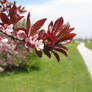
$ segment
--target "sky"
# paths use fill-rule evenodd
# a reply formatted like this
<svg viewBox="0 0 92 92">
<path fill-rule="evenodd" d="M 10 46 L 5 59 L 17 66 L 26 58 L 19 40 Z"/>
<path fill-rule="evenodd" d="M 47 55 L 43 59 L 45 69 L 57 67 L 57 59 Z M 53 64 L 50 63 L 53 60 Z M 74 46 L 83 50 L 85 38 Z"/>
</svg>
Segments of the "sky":
<svg viewBox="0 0 92 92">
<path fill-rule="evenodd" d="M 47 20 L 44 26 L 42 27 L 46 29 L 47 29 L 47 27 L 49 23 L 52 19 L 54 21 L 58 18 L 62 16 L 64 19 L 64 23 L 65 23 L 69 22 L 71 26 L 71 27 L 75 27 L 75 28 L 74 32 L 78 35 L 75 37 L 88 38 L 92 38 L 92 0 L 14 0 L 17 1 L 18 4 L 21 4 L 25 6 L 27 10 L 27 11 L 31 13 L 31 17 L 32 23 L 33 23 L 38 20 L 43 18 L 47 18 Z M 11 1 L 13 0 L 9 0 Z"/>
</svg>

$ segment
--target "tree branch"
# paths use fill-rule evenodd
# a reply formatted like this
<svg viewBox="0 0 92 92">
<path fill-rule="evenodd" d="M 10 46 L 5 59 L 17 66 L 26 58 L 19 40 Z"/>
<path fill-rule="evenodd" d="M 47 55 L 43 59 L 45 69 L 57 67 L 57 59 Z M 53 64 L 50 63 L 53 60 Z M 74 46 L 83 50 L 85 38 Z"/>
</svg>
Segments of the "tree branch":
<svg viewBox="0 0 92 92">
<path fill-rule="evenodd" d="M 7 36 L 14 40 L 22 41 L 25 42 L 25 40 L 21 40 L 11 35 L 9 35 L 5 33 L 1 30 L 0 29 L 0 33 L 2 33 Z"/>
</svg>

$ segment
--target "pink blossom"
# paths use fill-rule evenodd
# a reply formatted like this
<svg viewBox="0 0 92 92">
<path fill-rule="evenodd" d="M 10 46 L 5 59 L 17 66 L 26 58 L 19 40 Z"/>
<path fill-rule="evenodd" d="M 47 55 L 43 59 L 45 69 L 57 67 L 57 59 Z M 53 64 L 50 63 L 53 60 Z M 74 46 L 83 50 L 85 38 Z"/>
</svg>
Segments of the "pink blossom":
<svg viewBox="0 0 92 92">
<path fill-rule="evenodd" d="M 35 45 L 35 41 L 36 42 L 38 38 L 38 34 L 36 34 L 32 36 L 26 38 L 26 42 L 29 42 L 30 44 Z"/>
<path fill-rule="evenodd" d="M 13 31 L 13 24 L 7 25 L 6 24 L 2 27 L 2 31 L 9 35 L 13 35 L 11 34 Z"/>
<path fill-rule="evenodd" d="M 8 39 L 6 38 L 0 37 L 0 43 L 7 43 L 8 41 Z"/>
<path fill-rule="evenodd" d="M 28 52 L 32 52 L 32 48 L 29 46 L 28 45 L 26 42 L 25 47 L 26 47 Z"/>
<path fill-rule="evenodd" d="M 38 51 L 42 49 L 44 49 L 44 45 L 43 40 L 38 40 L 35 42 L 35 46 Z"/>
<path fill-rule="evenodd" d="M 44 49 L 44 45 L 43 40 L 38 40 L 38 34 L 34 34 L 36 35 L 31 36 L 27 38 L 26 37 L 26 42 L 30 44 L 31 44 L 31 46 L 35 47 L 38 51 L 42 49 Z M 29 48 L 31 47 L 26 45 L 26 48 L 30 47 Z"/>
<path fill-rule="evenodd" d="M 0 48 L 9 41 L 8 40 L 7 38 L 4 38 L 0 36 Z"/>
<path fill-rule="evenodd" d="M 3 43 L 7 43 L 9 41 L 7 40 L 9 39 L 5 38 L 0 41 Z"/>
<path fill-rule="evenodd" d="M 26 36 L 25 32 L 21 30 L 20 30 L 15 34 L 17 34 L 16 37 L 21 40 L 24 40 Z"/>
</svg>

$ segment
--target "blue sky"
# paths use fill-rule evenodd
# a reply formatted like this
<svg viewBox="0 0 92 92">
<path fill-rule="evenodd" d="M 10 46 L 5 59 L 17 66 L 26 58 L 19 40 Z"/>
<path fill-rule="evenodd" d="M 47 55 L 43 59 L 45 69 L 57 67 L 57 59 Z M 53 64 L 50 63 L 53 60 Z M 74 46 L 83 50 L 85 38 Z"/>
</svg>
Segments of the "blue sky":
<svg viewBox="0 0 92 92">
<path fill-rule="evenodd" d="M 46 3 L 52 1 L 50 0 L 8 0 L 11 1 L 15 1 L 19 3 L 20 5 L 20 3 L 25 4 L 41 4 Z"/>
<path fill-rule="evenodd" d="M 47 22 L 45 24 L 44 28 L 47 28 L 47 26 L 51 20 L 54 20 L 54 22 L 57 18 L 62 16 L 64 18 L 65 22 L 66 24 L 66 22 L 70 22 L 71 26 L 75 27 L 75 31 L 73 31 L 77 33 L 77 37 L 81 37 L 86 38 L 84 37 L 88 38 L 92 37 L 92 0 L 14 0 L 18 2 L 18 4 L 20 4 L 25 5 L 26 9 L 30 12 L 31 12 L 31 18 L 32 22 L 34 22 L 39 19 L 46 17 L 48 18 Z"/>
</svg>

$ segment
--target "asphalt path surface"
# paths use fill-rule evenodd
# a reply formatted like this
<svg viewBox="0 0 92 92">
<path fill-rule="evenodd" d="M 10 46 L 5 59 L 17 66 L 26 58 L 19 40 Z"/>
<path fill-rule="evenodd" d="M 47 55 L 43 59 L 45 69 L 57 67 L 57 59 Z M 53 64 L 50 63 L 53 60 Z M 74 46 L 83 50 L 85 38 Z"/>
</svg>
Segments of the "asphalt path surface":
<svg viewBox="0 0 92 92">
<path fill-rule="evenodd" d="M 84 43 L 80 43 L 80 45 L 78 45 L 77 49 L 78 47 L 78 50 L 83 58 L 87 67 L 88 67 L 88 70 L 92 78 L 92 50 L 88 49 L 85 45 Z"/>
</svg>

